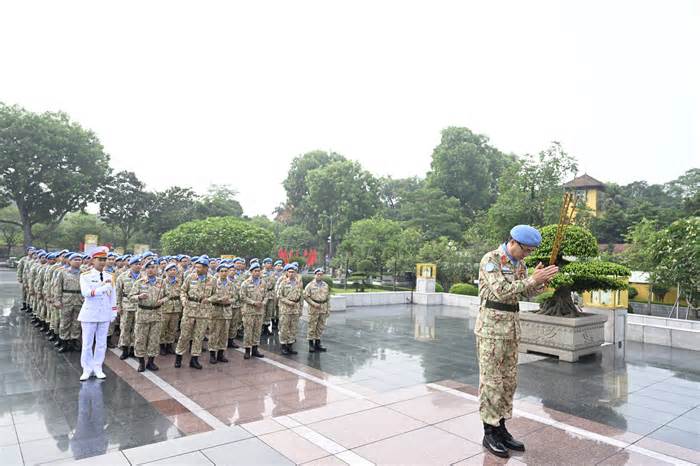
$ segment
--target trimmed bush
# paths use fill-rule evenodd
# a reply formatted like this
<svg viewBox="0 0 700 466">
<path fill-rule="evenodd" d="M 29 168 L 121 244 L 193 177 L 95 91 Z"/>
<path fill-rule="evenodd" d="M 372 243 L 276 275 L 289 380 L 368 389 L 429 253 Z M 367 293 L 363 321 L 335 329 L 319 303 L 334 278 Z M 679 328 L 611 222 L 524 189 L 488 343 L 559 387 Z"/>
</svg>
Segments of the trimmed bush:
<svg viewBox="0 0 700 466">
<path fill-rule="evenodd" d="M 449 293 L 456 294 L 474 296 L 478 296 L 478 287 L 472 284 L 466 283 L 456 283 L 450 287 Z"/>
<path fill-rule="evenodd" d="M 631 301 L 632 300 L 639 294 L 637 289 L 631 286 L 628 286 L 628 297 Z"/>
<path fill-rule="evenodd" d="M 438 282 L 436 282 L 435 289 L 436 292 L 444 292 L 444 289 L 442 285 Z"/>
</svg>

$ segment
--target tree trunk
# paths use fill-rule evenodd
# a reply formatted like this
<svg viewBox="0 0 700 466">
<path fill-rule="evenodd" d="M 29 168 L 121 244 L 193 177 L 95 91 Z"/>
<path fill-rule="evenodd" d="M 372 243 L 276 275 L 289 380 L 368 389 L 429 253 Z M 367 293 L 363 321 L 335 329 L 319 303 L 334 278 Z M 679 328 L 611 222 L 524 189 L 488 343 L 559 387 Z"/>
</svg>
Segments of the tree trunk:
<svg viewBox="0 0 700 466">
<path fill-rule="evenodd" d="M 24 247 L 25 249 L 31 245 L 33 241 L 32 229 L 32 225 L 25 221 L 23 221 L 23 235 Z"/>
<path fill-rule="evenodd" d="M 544 315 L 547 315 L 563 317 L 576 317 L 580 315 L 571 297 L 571 288 L 567 287 L 561 287 L 555 291 L 552 297 L 541 304 L 540 309 L 536 313 Z"/>
</svg>

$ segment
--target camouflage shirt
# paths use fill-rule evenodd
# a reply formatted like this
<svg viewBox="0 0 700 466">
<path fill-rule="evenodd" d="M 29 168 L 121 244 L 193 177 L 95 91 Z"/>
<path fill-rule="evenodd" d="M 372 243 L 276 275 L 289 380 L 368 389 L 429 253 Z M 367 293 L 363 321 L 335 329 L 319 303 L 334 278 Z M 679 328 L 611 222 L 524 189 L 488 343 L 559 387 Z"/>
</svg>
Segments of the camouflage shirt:
<svg viewBox="0 0 700 466">
<path fill-rule="evenodd" d="M 309 310 L 312 312 L 329 312 L 330 306 L 330 291 L 329 287 L 325 281 L 319 281 L 315 279 L 308 283 L 304 290 L 304 297 L 306 301 L 310 306 Z"/>
<path fill-rule="evenodd" d="M 80 269 L 73 270 L 69 267 L 68 269 L 62 269 L 56 278 L 54 286 L 55 293 L 63 307 L 67 306 L 80 305 L 83 303 L 84 299 L 81 293 L 80 282 Z"/>
<path fill-rule="evenodd" d="M 236 292 L 236 287 L 232 280 L 227 279 L 213 278 L 216 282 L 215 291 L 209 299 L 209 301 L 212 305 L 210 318 L 215 319 L 232 319 L 232 314 L 231 305 L 234 301 Z M 228 300 L 229 304 L 223 303 Z"/>
<path fill-rule="evenodd" d="M 123 273 L 117 278 L 116 287 L 116 304 L 119 309 L 123 311 L 136 311 L 136 305 L 128 300 L 133 284 L 141 277 L 140 273 L 137 278 L 133 277 L 131 270 L 128 270 Z"/>
<path fill-rule="evenodd" d="M 135 318 L 136 322 L 143 323 L 157 322 L 161 320 L 161 305 L 160 301 L 165 295 L 165 287 L 162 279 L 156 276 L 151 278 L 143 276 L 132 284 L 128 297 L 129 301 L 135 305 L 138 305 Z M 148 295 L 145 299 L 138 298 L 142 294 Z"/>
<path fill-rule="evenodd" d="M 216 286 L 215 279 L 208 275 L 203 275 L 201 279 L 197 273 L 191 273 L 185 277 L 180 292 L 180 297 L 183 308 L 183 316 L 199 318 L 208 318 L 210 313 L 210 305 L 207 299 L 213 295 Z"/>
<path fill-rule="evenodd" d="M 182 281 L 177 275 L 173 281 L 168 277 L 163 278 L 165 289 L 165 296 L 169 298 L 167 302 L 162 305 L 161 312 L 164 313 L 180 313 L 182 310 L 182 306 L 180 300 L 180 290 Z"/>
<path fill-rule="evenodd" d="M 263 277 L 255 279 L 251 276 L 242 283 L 240 289 L 240 298 L 243 305 L 242 314 L 257 314 L 262 315 L 264 312 L 264 307 L 267 301 L 267 295 L 266 282 Z M 256 307 L 255 304 L 262 304 L 262 307 Z"/>
<path fill-rule="evenodd" d="M 302 297 L 302 288 L 299 286 L 300 278 L 295 278 L 293 281 L 285 277 L 279 283 L 277 287 L 277 297 L 279 300 L 279 309 L 281 314 L 292 314 L 299 313 L 303 304 Z"/>
<path fill-rule="evenodd" d="M 514 261 L 506 254 L 504 244 L 497 249 L 485 254 L 480 263 L 479 272 L 479 285 L 480 311 L 476 323 L 474 333 L 481 338 L 508 339 L 520 340 L 520 329 L 519 314 L 515 312 L 501 311 L 486 307 L 486 300 L 507 304 L 516 304 L 521 300 L 537 294 L 543 290 L 537 285 L 532 277 L 528 277 L 527 269 L 523 261 Z"/>
</svg>

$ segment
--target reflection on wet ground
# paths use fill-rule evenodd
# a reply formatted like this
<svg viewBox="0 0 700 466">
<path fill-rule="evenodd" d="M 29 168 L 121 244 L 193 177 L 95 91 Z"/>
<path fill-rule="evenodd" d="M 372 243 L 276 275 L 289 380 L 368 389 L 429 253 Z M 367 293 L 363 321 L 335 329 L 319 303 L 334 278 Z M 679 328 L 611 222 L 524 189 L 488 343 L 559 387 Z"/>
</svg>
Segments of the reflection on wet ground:
<svg viewBox="0 0 700 466">
<path fill-rule="evenodd" d="M 330 352 L 309 354 L 303 338 L 296 344 L 297 356 L 281 357 L 276 335 L 262 341 L 267 359 L 244 361 L 241 354 L 229 350 L 230 364 L 205 365 L 202 371 L 172 368 L 173 356 L 157 358 L 161 369 L 154 379 L 136 372 L 131 361 L 125 362 L 108 352 L 106 381 L 79 382 L 79 354 L 58 354 L 14 303 L 19 291 L 12 273 L 0 271 L 0 464 L 34 464 L 61 459 L 89 457 L 111 452 L 136 464 L 142 458 L 163 458 L 177 453 L 166 452 L 161 455 L 137 447 L 194 435 L 215 436 L 232 424 L 242 426 L 228 432 L 240 443 L 192 450 L 188 459 L 230 463 L 232 456 L 241 461 L 268 455 L 272 463 L 304 462 L 329 457 L 329 464 L 352 462 L 352 454 L 376 463 L 409 461 L 422 453 L 411 449 L 414 444 L 434 443 L 437 450 L 425 462 L 439 465 L 469 458 L 465 464 L 485 462 L 480 446 L 481 426 L 474 397 L 479 382 L 473 331 L 474 319 L 458 308 L 401 305 L 355 309 L 331 315 L 323 340 Z M 511 428 L 533 447 L 518 460 L 531 463 L 564 462 L 579 450 L 606 464 L 636 464 L 641 453 L 623 450 L 551 425 L 558 422 L 691 461 L 700 450 L 700 360 L 696 353 L 656 346 L 628 343 L 624 355 L 611 348 L 573 364 L 546 357 L 520 357 L 516 410 L 520 411 Z M 315 442 L 319 435 L 337 446 Z M 562 448 L 548 449 L 554 437 Z M 298 335 L 303 336 L 306 330 L 303 320 Z"/>
</svg>

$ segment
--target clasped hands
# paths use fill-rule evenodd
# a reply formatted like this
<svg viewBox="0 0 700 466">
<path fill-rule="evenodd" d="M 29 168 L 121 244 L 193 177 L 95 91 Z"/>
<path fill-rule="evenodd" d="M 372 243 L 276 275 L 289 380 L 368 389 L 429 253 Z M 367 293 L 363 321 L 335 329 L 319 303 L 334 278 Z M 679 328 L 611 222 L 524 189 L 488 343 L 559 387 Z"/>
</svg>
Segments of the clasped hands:
<svg viewBox="0 0 700 466">
<path fill-rule="evenodd" d="M 559 269 L 556 265 L 552 265 L 545 267 L 540 261 L 535 268 L 534 272 L 532 276 L 535 281 L 538 285 L 547 285 L 559 271 Z"/>
</svg>

